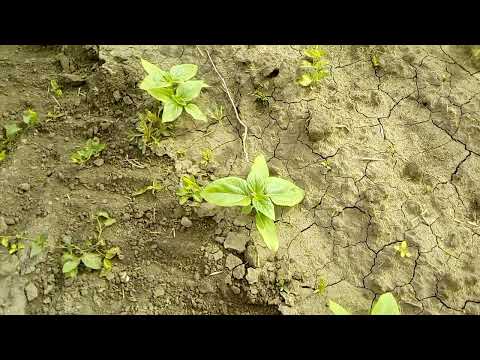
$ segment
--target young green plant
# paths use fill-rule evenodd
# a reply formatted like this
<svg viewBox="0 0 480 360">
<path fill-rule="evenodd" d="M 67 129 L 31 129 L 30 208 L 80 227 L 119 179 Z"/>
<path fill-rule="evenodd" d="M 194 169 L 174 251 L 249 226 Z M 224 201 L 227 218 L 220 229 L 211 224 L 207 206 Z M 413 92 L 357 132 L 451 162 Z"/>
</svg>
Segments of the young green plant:
<svg viewBox="0 0 480 360">
<path fill-rule="evenodd" d="M 317 85 L 321 80 L 329 75 L 329 73 L 326 67 L 329 63 L 323 58 L 326 56 L 326 52 L 318 46 L 314 46 L 308 48 L 304 50 L 304 55 L 308 58 L 303 60 L 300 67 L 305 71 L 303 73 L 297 81 L 299 85 L 306 87 L 313 85 Z"/>
<path fill-rule="evenodd" d="M 278 250 L 279 244 L 275 227 L 275 216 L 274 205 L 285 206 L 291 207 L 296 205 L 302 201 L 304 197 L 304 191 L 294 184 L 286 180 L 276 177 L 269 177 L 269 170 L 263 154 L 256 157 L 246 180 L 238 177 L 227 177 L 214 181 L 206 186 L 200 195 L 208 202 L 220 206 L 228 207 L 235 206 L 241 206 L 243 214 L 249 214 L 254 208 L 256 213 L 256 226 L 268 248 L 276 252 Z"/>
<path fill-rule="evenodd" d="M 380 296 L 374 303 L 371 308 L 369 314 L 372 315 L 400 315 L 401 311 L 394 297 L 391 293 L 385 293 Z M 328 308 L 336 315 L 351 315 L 351 313 L 343 307 L 336 303 L 331 300 L 329 300 Z"/>
<path fill-rule="evenodd" d="M 196 203 L 201 203 L 203 200 L 201 193 L 202 189 L 198 184 L 194 176 L 183 176 L 181 180 L 181 187 L 177 190 L 176 194 L 179 198 L 179 202 L 181 205 L 185 204 L 188 200 L 192 199 Z"/>
<path fill-rule="evenodd" d="M 131 195 L 136 196 L 138 196 L 143 194 L 148 191 L 151 191 L 153 196 L 157 190 L 158 191 L 162 190 L 163 187 L 162 186 L 158 181 L 154 180 L 153 180 L 151 185 L 148 185 L 143 187 L 136 191 Z"/>
<path fill-rule="evenodd" d="M 208 86 L 203 80 L 192 80 L 198 70 L 197 65 L 191 64 L 174 65 L 169 72 L 165 71 L 143 59 L 141 61 L 143 67 L 148 74 L 138 87 L 146 91 L 154 98 L 161 101 L 163 105 L 162 118 L 162 122 L 166 123 L 174 121 L 181 115 L 184 110 L 196 120 L 207 121 L 207 118 L 196 104 L 191 101 L 199 96 L 202 89 Z"/>
<path fill-rule="evenodd" d="M 73 162 L 80 165 L 83 165 L 93 157 L 98 157 L 101 152 L 105 149 L 106 145 L 100 142 L 99 138 L 94 138 L 92 139 L 88 139 L 84 146 L 71 155 L 70 159 Z"/>
</svg>

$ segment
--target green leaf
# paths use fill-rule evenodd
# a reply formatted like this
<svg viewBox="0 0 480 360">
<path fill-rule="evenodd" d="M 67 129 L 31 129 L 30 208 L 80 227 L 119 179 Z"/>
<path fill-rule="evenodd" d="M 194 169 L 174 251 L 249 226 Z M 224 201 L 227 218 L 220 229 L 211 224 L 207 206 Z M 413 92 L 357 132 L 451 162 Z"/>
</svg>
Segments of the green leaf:
<svg viewBox="0 0 480 360">
<path fill-rule="evenodd" d="M 278 251 L 279 243 L 274 222 L 269 218 L 257 211 L 256 216 L 256 226 L 262 237 L 265 243 L 269 249 L 275 252 Z"/>
<path fill-rule="evenodd" d="M 147 91 L 158 88 L 167 88 L 171 86 L 172 84 L 166 80 L 163 76 L 159 74 L 154 74 L 156 75 L 149 75 L 139 84 L 139 88 L 143 90 Z"/>
<path fill-rule="evenodd" d="M 70 273 L 71 271 L 76 269 L 80 263 L 80 259 L 74 256 L 71 258 L 72 259 L 65 262 L 64 262 L 62 270 L 63 273 Z"/>
<path fill-rule="evenodd" d="M 103 269 L 107 271 L 111 270 L 112 266 L 112 261 L 110 259 L 106 258 L 104 258 L 103 261 Z"/>
<path fill-rule="evenodd" d="M 227 177 L 212 182 L 205 187 L 201 194 L 202 197 L 208 202 L 220 206 L 246 206 L 250 205 L 251 201 L 247 183 L 245 180 L 237 177 Z"/>
<path fill-rule="evenodd" d="M 165 71 L 160 69 L 159 67 L 151 63 L 144 59 L 141 59 L 141 63 L 146 72 L 150 75 L 155 74 L 161 73 L 165 73 Z"/>
<path fill-rule="evenodd" d="M 326 53 L 324 50 L 317 46 L 313 46 L 315 47 L 310 47 L 304 50 L 304 54 L 308 57 L 315 59 L 318 59 L 326 55 Z"/>
<path fill-rule="evenodd" d="M 258 194 L 263 194 L 264 192 L 265 183 L 269 176 L 269 171 L 265 159 L 263 155 L 258 155 L 255 159 L 247 178 L 247 182 L 249 186 L 252 191 Z"/>
<path fill-rule="evenodd" d="M 386 293 L 381 295 L 372 307 L 371 311 L 371 315 L 400 315 L 400 310 L 398 305 L 394 297 L 391 293 Z"/>
<path fill-rule="evenodd" d="M 186 81 L 194 77 L 196 74 L 198 70 L 198 66 L 194 64 L 180 64 L 182 65 L 177 65 L 173 66 L 170 70 L 170 73 L 175 80 L 175 81 L 180 82 Z"/>
<path fill-rule="evenodd" d="M 275 215 L 274 206 L 272 202 L 268 197 L 264 196 L 260 197 L 254 197 L 252 200 L 253 207 L 264 215 L 273 220 L 275 220 Z"/>
<path fill-rule="evenodd" d="M 294 206 L 301 202 L 304 197 L 304 190 L 303 190 L 294 184 L 286 180 L 280 178 L 274 177 L 269 177 L 266 182 L 265 187 L 265 193 L 276 205 L 283 206 Z"/>
<path fill-rule="evenodd" d="M 199 108 L 198 106 L 192 103 L 189 103 L 185 108 L 186 112 L 192 116 L 195 120 L 205 121 L 206 123 L 207 119 L 207 118 Z"/>
<path fill-rule="evenodd" d="M 35 125 L 38 121 L 38 114 L 30 109 L 27 109 L 23 114 L 23 121 L 27 126 L 31 126 Z"/>
<path fill-rule="evenodd" d="M 86 253 L 82 256 L 81 260 L 86 267 L 96 270 L 98 270 L 102 268 L 102 258 L 99 254 L 91 253 Z"/>
<path fill-rule="evenodd" d="M 75 278 L 77 276 L 78 272 L 78 268 L 76 266 L 74 269 L 70 271 L 65 273 L 65 276 L 71 278 Z"/>
<path fill-rule="evenodd" d="M 188 102 L 194 99 L 199 96 L 202 88 L 207 86 L 205 82 L 201 80 L 192 80 L 194 81 L 190 81 L 180 84 L 178 87 L 176 91 L 176 95 L 180 97 L 185 101 Z"/>
<path fill-rule="evenodd" d="M 105 257 L 107 259 L 112 259 L 116 256 L 120 254 L 121 252 L 119 247 L 112 247 L 106 252 Z"/>
<path fill-rule="evenodd" d="M 305 87 L 309 86 L 312 82 L 313 81 L 312 77 L 308 74 L 302 74 L 298 80 L 297 81 L 298 84 Z"/>
<path fill-rule="evenodd" d="M 172 101 L 166 103 L 164 108 L 163 110 L 162 119 L 162 123 L 171 122 L 178 118 L 181 114 L 183 110 L 183 107 L 179 106 L 179 105 Z"/>
<path fill-rule="evenodd" d="M 1 236 L 0 239 L 0 244 L 6 248 L 8 249 L 9 245 L 9 237 L 7 236 Z"/>
<path fill-rule="evenodd" d="M 116 223 L 116 219 L 112 218 L 111 218 L 104 220 L 103 223 L 105 227 L 108 227 Z"/>
<path fill-rule="evenodd" d="M 4 125 L 5 133 L 7 138 L 12 138 L 18 134 L 21 130 L 15 123 L 12 123 Z"/>
<path fill-rule="evenodd" d="M 249 206 L 246 206 L 241 209 L 241 213 L 246 215 L 250 214 L 253 208 L 253 206 L 251 205 L 247 205 Z"/>
<path fill-rule="evenodd" d="M 329 300 L 328 306 L 331 311 L 336 315 L 351 315 L 351 313 L 349 312 L 344 308 L 340 305 L 331 300 Z"/>
<path fill-rule="evenodd" d="M 31 245 L 30 258 L 32 258 L 38 255 L 42 252 L 42 247 L 38 244 L 34 242 L 33 241 Z"/>
<path fill-rule="evenodd" d="M 152 88 L 147 90 L 148 93 L 153 97 L 158 100 L 159 100 L 164 103 L 167 103 L 172 101 L 172 97 L 174 94 L 173 90 L 170 88 Z"/>
<path fill-rule="evenodd" d="M 0 162 L 6 159 L 6 150 L 2 150 L 1 152 L 0 150 Z"/>
</svg>

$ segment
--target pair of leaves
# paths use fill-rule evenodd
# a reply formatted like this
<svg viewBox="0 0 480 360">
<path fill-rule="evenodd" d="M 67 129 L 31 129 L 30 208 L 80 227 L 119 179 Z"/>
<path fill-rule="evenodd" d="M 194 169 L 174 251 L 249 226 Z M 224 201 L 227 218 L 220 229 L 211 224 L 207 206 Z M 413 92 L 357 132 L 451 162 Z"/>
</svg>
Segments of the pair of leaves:
<svg viewBox="0 0 480 360">
<path fill-rule="evenodd" d="M 82 148 L 71 155 L 71 161 L 77 164 L 84 164 L 93 157 L 98 156 L 106 147 L 106 145 L 100 142 L 99 138 L 95 138 L 87 140 L 86 144 Z"/>
<path fill-rule="evenodd" d="M 394 246 L 394 249 L 398 252 L 399 252 L 401 257 L 411 257 L 411 253 L 408 250 L 408 244 L 406 241 L 402 241 L 398 246 L 398 244 Z"/>
<path fill-rule="evenodd" d="M 162 70 L 157 66 L 141 58 L 141 63 L 148 75 L 139 86 L 143 90 L 147 90 L 158 88 L 166 88 L 171 87 L 176 84 L 185 82 L 193 78 L 197 74 L 198 66 L 193 64 L 184 64 L 172 66 L 169 72 Z"/>
<path fill-rule="evenodd" d="M 243 213 L 249 213 L 252 207 L 256 209 L 256 224 L 259 231 L 268 247 L 274 251 L 278 251 L 278 240 L 274 223 L 275 217 L 274 204 L 281 206 L 294 206 L 303 200 L 304 195 L 304 191 L 289 181 L 275 177 L 270 177 L 268 167 L 264 158 L 261 154 L 254 161 L 246 180 L 236 177 L 228 177 L 214 181 L 206 186 L 202 192 L 202 196 L 206 201 L 219 206 L 243 206 Z"/>
<path fill-rule="evenodd" d="M 23 114 L 23 120 L 22 118 L 23 123 L 27 125 L 27 127 L 31 127 L 35 126 L 38 122 L 38 114 L 34 111 L 30 109 L 27 109 Z"/>
<path fill-rule="evenodd" d="M 370 311 L 370 315 L 401 315 L 400 309 L 394 297 L 391 293 L 386 293 L 381 295 L 373 305 Z M 328 305 L 330 310 L 336 315 L 350 315 L 352 314 L 340 305 L 330 300 Z"/>
<path fill-rule="evenodd" d="M 62 272 L 69 275 L 73 277 L 76 275 L 76 271 L 80 263 L 82 263 L 88 268 L 95 270 L 100 270 L 102 267 L 102 256 L 96 253 L 87 252 L 83 254 L 79 257 L 71 253 L 65 253 L 63 256 L 63 263 Z"/>
<path fill-rule="evenodd" d="M 136 191 L 131 195 L 136 196 L 138 196 L 143 194 L 148 191 L 152 191 L 153 196 L 155 193 L 155 191 L 159 191 L 162 190 L 162 185 L 156 181 L 154 180 L 151 185 L 146 186 Z"/>
<path fill-rule="evenodd" d="M 208 86 L 203 81 L 199 80 L 193 80 L 180 84 L 175 91 L 170 88 L 156 88 L 148 90 L 149 94 L 158 100 L 162 101 L 164 105 L 162 116 L 162 122 L 166 123 L 174 121 L 181 115 L 184 110 L 194 118 L 194 119 L 202 121 L 207 121 L 207 117 L 203 113 L 198 106 L 190 102 L 195 98 L 199 96 L 201 89 Z"/>
<path fill-rule="evenodd" d="M 202 121 L 207 121 L 206 117 L 197 105 L 190 102 L 200 95 L 201 89 L 209 86 L 201 80 L 191 80 L 196 74 L 198 70 L 197 65 L 191 64 L 174 65 L 168 73 L 155 65 L 141 58 L 141 63 L 148 75 L 138 87 L 146 91 L 154 98 L 161 101 L 164 105 L 162 116 L 162 122 L 166 123 L 171 122 L 178 118 L 184 110 L 191 115 L 194 119 Z M 172 88 L 178 84 L 177 89 Z"/>
<path fill-rule="evenodd" d="M 108 227 L 116 223 L 116 219 L 110 217 L 110 215 L 105 211 L 98 211 L 96 214 L 97 221 L 103 226 L 101 227 Z"/>
</svg>

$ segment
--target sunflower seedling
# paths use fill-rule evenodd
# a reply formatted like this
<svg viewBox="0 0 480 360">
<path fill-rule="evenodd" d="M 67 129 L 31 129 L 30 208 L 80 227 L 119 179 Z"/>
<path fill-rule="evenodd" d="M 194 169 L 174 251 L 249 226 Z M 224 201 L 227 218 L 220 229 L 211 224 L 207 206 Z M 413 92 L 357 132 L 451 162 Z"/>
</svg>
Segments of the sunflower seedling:
<svg viewBox="0 0 480 360">
<path fill-rule="evenodd" d="M 400 315 L 401 313 L 400 309 L 394 297 L 391 293 L 385 293 L 380 296 L 374 303 L 371 308 L 369 314 L 372 315 Z M 331 300 L 329 300 L 328 308 L 336 315 L 351 315 L 351 313 L 343 307 L 336 303 Z"/>
<path fill-rule="evenodd" d="M 139 87 L 147 92 L 156 99 L 161 101 L 163 105 L 162 116 L 162 122 L 166 123 L 174 121 L 181 115 L 184 110 L 196 120 L 207 121 L 207 117 L 203 113 L 196 104 L 191 101 L 199 96 L 202 89 L 209 86 L 201 80 L 191 80 L 196 74 L 198 70 L 197 65 L 191 64 L 174 65 L 169 72 L 165 71 L 143 59 L 142 58 L 141 63 L 148 75 L 141 83 Z"/>
<path fill-rule="evenodd" d="M 304 55 L 308 58 L 303 60 L 302 60 L 300 68 L 304 70 L 304 72 L 297 81 L 298 84 L 302 86 L 307 87 L 311 85 L 317 85 L 321 80 L 329 75 L 329 73 L 326 67 L 329 63 L 323 59 L 326 55 L 326 52 L 318 46 L 314 46 L 308 48 L 304 50 Z"/>
<path fill-rule="evenodd" d="M 181 187 L 177 190 L 176 194 L 179 198 L 179 202 L 181 205 L 185 204 L 188 200 L 192 199 L 195 203 L 201 203 L 203 200 L 201 193 L 202 189 L 198 184 L 194 176 L 183 176 L 181 180 Z"/>
<path fill-rule="evenodd" d="M 256 226 L 268 248 L 276 252 L 279 246 L 277 235 L 274 222 L 275 218 L 274 204 L 281 206 L 295 206 L 303 200 L 304 196 L 304 191 L 294 184 L 286 180 L 276 177 L 269 177 L 269 170 L 263 154 L 256 157 L 246 180 L 238 177 L 228 177 L 213 181 L 204 188 L 201 195 L 207 202 L 220 206 L 228 207 L 235 206 L 241 206 L 243 214 L 249 214 L 254 208 L 256 212 Z"/>
<path fill-rule="evenodd" d="M 77 164 L 83 165 L 93 157 L 98 157 L 101 152 L 105 149 L 106 145 L 100 142 L 99 138 L 88 139 L 83 148 L 78 150 L 70 156 L 71 161 Z"/>
</svg>

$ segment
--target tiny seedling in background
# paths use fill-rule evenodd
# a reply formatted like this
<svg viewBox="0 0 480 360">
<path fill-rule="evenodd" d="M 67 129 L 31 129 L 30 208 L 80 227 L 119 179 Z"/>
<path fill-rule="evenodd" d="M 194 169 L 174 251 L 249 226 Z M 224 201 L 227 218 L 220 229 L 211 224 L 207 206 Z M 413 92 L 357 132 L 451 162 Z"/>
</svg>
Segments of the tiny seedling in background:
<svg viewBox="0 0 480 360">
<path fill-rule="evenodd" d="M 0 236 L 0 244 L 8 250 L 9 254 L 14 254 L 19 251 L 25 249 L 25 242 L 29 242 L 31 250 L 30 251 L 30 259 L 40 254 L 44 248 L 47 240 L 47 234 L 41 234 L 34 238 L 33 239 L 22 235 L 17 235 L 11 236 Z"/>
<path fill-rule="evenodd" d="M 304 55 L 308 58 L 303 60 L 302 59 L 301 68 L 305 71 L 296 82 L 302 86 L 307 87 L 313 85 L 318 85 L 316 84 L 329 75 L 329 73 L 326 67 L 329 63 L 323 59 L 326 55 L 326 52 L 318 46 L 314 46 L 308 48 L 304 50 Z"/>
<path fill-rule="evenodd" d="M 198 70 L 197 65 L 191 64 L 174 65 L 169 72 L 165 71 L 143 59 L 142 58 L 141 63 L 148 75 L 141 83 L 139 87 L 147 92 L 156 99 L 161 101 L 163 105 L 162 116 L 162 122 L 166 123 L 174 121 L 181 115 L 184 110 L 196 120 L 207 121 L 207 117 L 203 113 L 196 104 L 191 101 L 199 96 L 202 89 L 208 86 L 203 80 L 191 80 L 196 74 Z"/>
<path fill-rule="evenodd" d="M 275 225 L 275 217 L 274 204 L 281 206 L 295 206 L 303 200 L 304 196 L 304 191 L 294 184 L 286 180 L 276 177 L 269 177 L 269 170 L 263 155 L 259 155 L 255 159 L 250 172 L 246 180 L 238 177 L 228 177 L 213 181 L 204 188 L 201 195 L 207 202 L 220 206 L 228 207 L 235 206 L 241 206 L 243 214 L 249 214 L 254 208 L 256 211 L 256 226 L 268 248 L 276 252 L 279 246 Z"/>
<path fill-rule="evenodd" d="M 374 68 L 377 69 L 380 67 L 380 58 L 378 54 L 373 54 L 371 57 L 371 61 Z"/>
<path fill-rule="evenodd" d="M 28 128 L 35 126 L 38 122 L 38 113 L 30 109 L 27 109 L 23 114 L 22 122 L 23 120 L 23 122 L 27 127 Z"/>
<path fill-rule="evenodd" d="M 86 241 L 84 249 L 70 243 L 66 244 L 66 250 L 62 257 L 62 271 L 66 277 L 75 278 L 78 273 L 79 266 L 83 263 L 83 266 L 92 270 L 101 270 L 100 276 L 103 276 L 111 270 L 112 266 L 112 259 L 116 256 L 120 256 L 121 252 L 119 247 L 112 247 L 107 250 L 105 248 L 106 244 L 102 236 L 103 231 L 108 227 L 116 223 L 116 220 L 109 215 L 106 211 L 98 211 L 94 216 L 97 223 L 96 230 L 96 238 L 93 243 L 90 241 Z"/>
<path fill-rule="evenodd" d="M 319 279 L 316 289 L 314 291 L 315 295 L 316 294 L 322 295 L 325 291 L 327 286 L 328 285 L 326 280 L 324 279 Z"/>
<path fill-rule="evenodd" d="M 262 90 L 258 89 L 257 89 L 251 94 L 255 97 L 255 101 L 262 105 L 262 106 L 266 106 L 265 107 L 269 105 L 269 98 Z"/>
<path fill-rule="evenodd" d="M 156 191 L 161 191 L 163 187 L 162 186 L 160 183 L 155 180 L 153 180 L 152 185 L 145 186 L 138 190 L 133 193 L 133 196 L 138 196 L 143 194 L 148 191 L 151 191 L 153 195 L 154 195 Z"/>
<path fill-rule="evenodd" d="M 224 107 L 221 105 L 217 105 L 208 111 L 208 116 L 219 122 L 221 122 L 224 116 Z"/>
<path fill-rule="evenodd" d="M 179 202 L 181 205 L 185 204 L 188 200 L 192 199 L 194 202 L 201 203 L 203 200 L 201 193 L 202 190 L 200 186 L 198 185 L 194 176 L 183 176 L 181 180 L 181 187 L 177 190 L 176 194 L 179 198 Z"/>
<path fill-rule="evenodd" d="M 54 93 L 56 97 L 61 97 L 63 94 L 62 90 L 58 84 L 56 80 L 51 80 L 50 83 L 50 87 Z"/>
<path fill-rule="evenodd" d="M 411 255 L 409 251 L 408 250 L 408 245 L 407 241 L 402 241 L 401 243 L 394 246 L 394 249 L 398 252 L 399 252 L 401 257 L 411 257 Z"/>
<path fill-rule="evenodd" d="M 201 154 L 202 158 L 201 165 L 207 166 L 213 159 L 213 152 L 211 149 L 207 148 L 203 149 Z"/>
<path fill-rule="evenodd" d="M 99 138 L 92 138 L 94 139 L 89 139 L 83 147 L 74 153 L 70 156 L 71 161 L 77 164 L 83 165 L 84 164 L 93 157 L 98 157 L 101 152 L 105 149 L 106 145 L 100 142 Z"/>
<path fill-rule="evenodd" d="M 331 164 L 332 166 L 332 161 L 329 159 L 325 159 L 327 160 L 323 160 L 320 164 L 328 170 L 332 170 Z"/>
<path fill-rule="evenodd" d="M 385 293 L 380 296 L 374 303 L 369 313 L 371 315 L 400 315 L 401 313 L 400 309 L 394 297 L 391 293 Z M 336 315 L 351 315 L 350 312 L 340 305 L 329 299 L 328 308 Z"/>
</svg>

